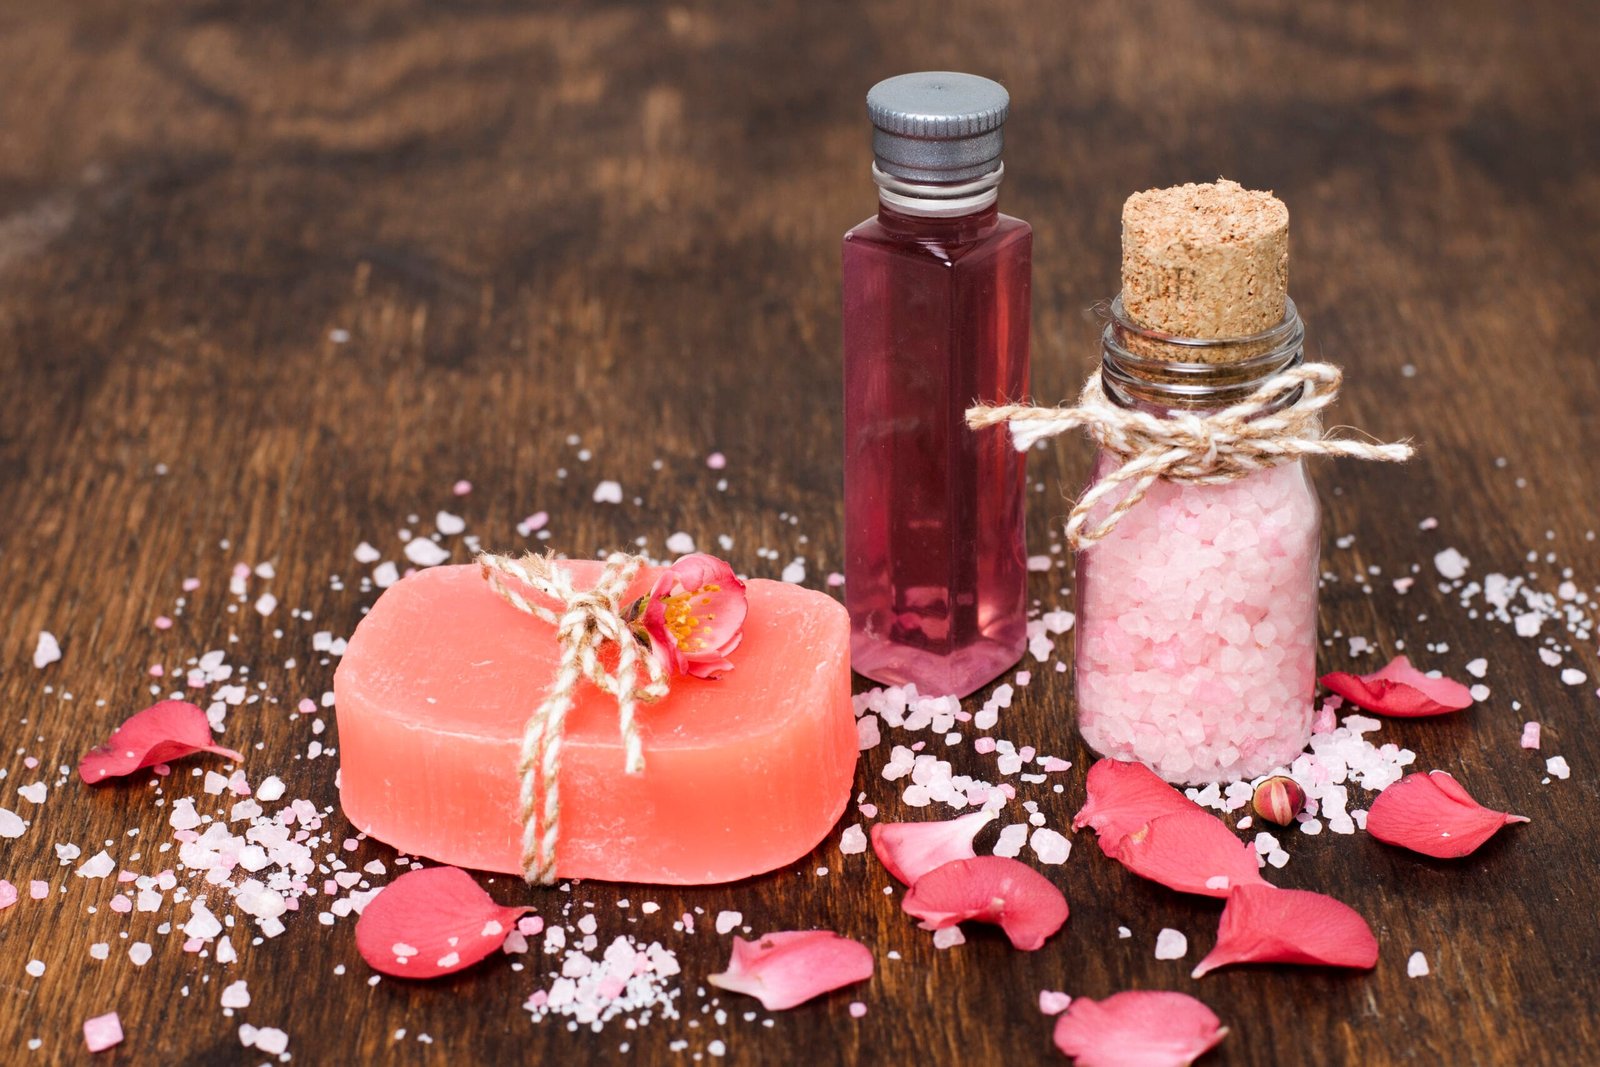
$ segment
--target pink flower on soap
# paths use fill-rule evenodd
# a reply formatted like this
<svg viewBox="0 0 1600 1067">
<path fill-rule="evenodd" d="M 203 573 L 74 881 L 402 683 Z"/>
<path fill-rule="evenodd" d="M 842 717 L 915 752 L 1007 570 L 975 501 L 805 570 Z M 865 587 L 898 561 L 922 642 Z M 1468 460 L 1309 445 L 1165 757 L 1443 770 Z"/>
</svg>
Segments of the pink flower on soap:
<svg viewBox="0 0 1600 1067">
<path fill-rule="evenodd" d="M 734 667 L 727 657 L 740 645 L 747 608 L 746 588 L 728 563 L 707 554 L 695 553 L 681 557 L 661 574 L 637 614 L 636 628 L 646 637 L 656 658 L 669 672 L 713 679 Z"/>
</svg>

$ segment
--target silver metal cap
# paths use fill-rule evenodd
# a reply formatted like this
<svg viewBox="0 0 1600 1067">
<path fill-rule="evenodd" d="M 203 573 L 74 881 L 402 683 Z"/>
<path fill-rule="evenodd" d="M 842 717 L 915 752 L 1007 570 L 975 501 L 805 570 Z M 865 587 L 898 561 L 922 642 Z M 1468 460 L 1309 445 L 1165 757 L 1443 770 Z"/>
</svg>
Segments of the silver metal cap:
<svg viewBox="0 0 1600 1067">
<path fill-rule="evenodd" d="M 873 150 L 879 169 L 896 177 L 913 182 L 965 182 L 997 169 L 1003 148 L 1003 125 L 1009 113 L 1009 95 L 1002 85 L 984 77 L 954 72 L 921 72 L 892 77 L 876 84 L 867 94 L 868 114 L 874 127 Z"/>
</svg>

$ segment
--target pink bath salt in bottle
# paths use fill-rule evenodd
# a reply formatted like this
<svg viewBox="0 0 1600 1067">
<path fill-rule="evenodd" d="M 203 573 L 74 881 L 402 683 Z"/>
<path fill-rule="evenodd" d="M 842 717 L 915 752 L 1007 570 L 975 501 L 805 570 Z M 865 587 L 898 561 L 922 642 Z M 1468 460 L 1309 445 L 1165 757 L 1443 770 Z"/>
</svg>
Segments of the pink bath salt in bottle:
<svg viewBox="0 0 1600 1067">
<path fill-rule="evenodd" d="M 1103 539 L 1078 555 L 1076 677 L 1078 726 L 1086 742 L 1101 755 L 1142 762 L 1173 783 L 1201 784 L 1254 778 L 1292 762 L 1310 740 L 1316 670 L 1320 508 L 1308 474 L 1298 459 L 1211 485 L 1158 479 Z M 1101 386 L 1112 403 L 1159 416 L 1214 412 L 1242 401 L 1267 378 L 1302 363 L 1304 328 L 1287 291 L 1288 209 L 1273 196 L 1223 181 L 1136 193 L 1123 214 L 1123 285 L 1102 336 Z M 1102 450 L 1092 476 L 1097 481 L 1125 460 Z M 1094 510 L 1091 529 L 1125 493 L 1118 491 Z"/>
<path fill-rule="evenodd" d="M 950 72 L 926 72 L 887 79 L 868 92 L 880 210 L 845 235 L 843 245 L 843 331 L 845 398 L 845 598 L 852 625 L 852 668 L 883 684 L 914 684 L 922 693 L 967 695 L 1018 662 L 1026 646 L 1026 558 L 1024 542 L 1024 458 L 1011 448 L 1003 426 L 972 433 L 963 422 L 968 405 L 1016 400 L 1027 393 L 1031 273 L 1031 227 L 998 211 L 1002 135 L 1010 100 L 1003 86 L 984 78 Z"/>
</svg>

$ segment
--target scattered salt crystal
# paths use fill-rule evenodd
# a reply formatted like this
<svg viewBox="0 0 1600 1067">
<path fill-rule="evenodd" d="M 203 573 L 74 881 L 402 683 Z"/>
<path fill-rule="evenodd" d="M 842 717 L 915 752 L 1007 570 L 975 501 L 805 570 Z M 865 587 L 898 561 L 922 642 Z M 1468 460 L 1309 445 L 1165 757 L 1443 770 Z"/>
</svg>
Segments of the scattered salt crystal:
<svg viewBox="0 0 1600 1067">
<path fill-rule="evenodd" d="M 1050 570 L 1052 565 L 1052 560 L 1050 556 L 1046 555 L 1036 555 L 1027 557 L 1026 566 L 1028 571 L 1033 572 L 1045 572 Z"/>
<path fill-rule="evenodd" d="M 695 552 L 695 542 L 691 535 L 683 531 L 677 531 L 666 539 L 665 545 L 668 550 L 676 555 L 683 555 Z"/>
<path fill-rule="evenodd" d="M 381 558 L 381 552 L 368 542 L 362 541 L 354 551 L 354 557 L 356 561 L 364 564 L 376 562 Z"/>
<path fill-rule="evenodd" d="M 1559 779 L 1567 779 L 1570 775 L 1570 768 L 1566 759 L 1562 756 L 1557 755 L 1549 758 L 1546 762 L 1547 772 L 1552 776 Z"/>
<path fill-rule="evenodd" d="M 1118 935 L 1119 939 L 1128 939 L 1132 937 L 1132 933 L 1130 929 L 1125 926 L 1118 926 Z"/>
<path fill-rule="evenodd" d="M 852 1001 L 847 1008 L 852 1018 L 863 1018 L 867 1013 L 867 1006 L 864 1002 L 858 1001 Z"/>
<path fill-rule="evenodd" d="M 435 518 L 436 531 L 445 536 L 452 536 L 462 533 L 466 527 L 466 523 L 463 518 L 443 510 L 439 510 Z"/>
<path fill-rule="evenodd" d="M 79 877 L 94 879 L 103 878 L 115 869 L 115 861 L 104 849 L 80 865 L 76 872 Z"/>
<path fill-rule="evenodd" d="M 83 1033 L 86 1046 L 89 1052 L 95 1053 L 109 1049 L 123 1041 L 124 1035 L 117 1012 L 113 1011 L 105 1014 L 87 1019 L 83 1024 Z"/>
<path fill-rule="evenodd" d="M 98 960 L 105 960 L 109 958 L 110 948 L 109 943 L 103 942 L 90 944 L 89 951 L 91 958 Z"/>
<path fill-rule="evenodd" d="M 428 538 L 416 537 L 406 543 L 404 553 L 407 559 L 418 566 L 426 567 L 438 565 L 450 560 L 450 552 Z"/>
<path fill-rule="evenodd" d="M 932 940 L 935 947 L 941 950 L 948 949 L 964 943 L 966 939 L 959 926 L 950 926 L 934 931 Z"/>
<path fill-rule="evenodd" d="M 1487 686 L 1480 684 L 1473 685 L 1469 689 L 1469 695 L 1475 702 L 1482 702 L 1487 700 L 1491 694 L 1491 690 Z"/>
<path fill-rule="evenodd" d="M 719 912 L 715 921 L 715 927 L 718 934 L 726 934 L 743 923 L 743 914 L 738 911 L 724 910 Z"/>
<path fill-rule="evenodd" d="M 256 601 L 254 605 L 256 612 L 263 616 L 269 616 L 275 611 L 278 604 L 277 597 L 270 593 L 263 593 Z"/>
<path fill-rule="evenodd" d="M 43 804 L 46 798 L 48 790 L 46 784 L 42 781 L 37 781 L 17 788 L 17 792 L 25 799 L 35 804 Z"/>
<path fill-rule="evenodd" d="M 279 1055 L 286 1051 L 288 1044 L 288 1034 L 280 1029 L 267 1027 L 258 1029 L 255 1034 L 254 1047 L 271 1055 Z"/>
<path fill-rule="evenodd" d="M 385 589 L 395 584 L 399 579 L 399 572 L 396 564 L 391 561 L 385 561 L 374 569 L 372 577 L 373 583 L 380 589 Z"/>
<path fill-rule="evenodd" d="M 876 715 L 869 713 L 862 716 L 856 723 L 858 736 L 858 749 L 864 751 L 875 747 L 881 742 L 881 734 L 879 721 Z"/>
<path fill-rule="evenodd" d="M 1290 856 L 1286 851 L 1281 849 L 1275 849 L 1266 854 L 1266 862 L 1275 868 L 1281 869 L 1289 862 Z"/>
<path fill-rule="evenodd" d="M 1515 632 L 1521 637 L 1533 637 L 1538 634 L 1542 626 L 1543 620 L 1541 616 L 1533 612 L 1530 612 L 1516 616 L 1514 623 Z"/>
<path fill-rule="evenodd" d="M 865 852 L 868 844 L 866 833 L 858 823 L 847 828 L 841 836 L 840 852 L 846 855 L 860 854 Z"/>
<path fill-rule="evenodd" d="M 805 562 L 801 559 L 795 559 L 786 565 L 783 569 L 780 576 L 782 581 L 793 584 L 799 584 L 804 582 L 806 578 L 806 569 Z"/>
<path fill-rule="evenodd" d="M 1021 852 L 1027 840 L 1030 828 L 1025 822 L 1006 826 L 1001 830 L 993 851 L 994 855 L 1006 858 L 1016 858 Z"/>
<path fill-rule="evenodd" d="M 1412 978 L 1427 976 L 1430 972 L 1429 963 L 1424 953 L 1420 951 L 1415 951 L 1409 957 L 1407 963 L 1407 977 Z"/>
<path fill-rule="evenodd" d="M 611 480 L 602 480 L 594 489 L 592 498 L 595 503 L 603 503 L 620 504 L 623 499 L 623 492 L 619 482 Z"/>
<path fill-rule="evenodd" d="M 151 946 L 144 942 L 135 942 L 129 947 L 128 954 L 129 958 L 135 966 L 142 966 L 150 960 L 152 953 Z"/>
<path fill-rule="evenodd" d="M 0 808 L 0 839 L 14 839 L 20 837 L 25 830 L 26 824 L 22 818 L 8 809 Z"/>
<path fill-rule="evenodd" d="M 35 667 L 40 669 L 60 660 L 62 656 L 58 641 L 53 634 L 47 631 L 41 631 L 38 635 L 35 649 L 33 655 L 33 663 Z"/>
<path fill-rule="evenodd" d="M 1072 998 L 1064 992 L 1049 990 L 1040 990 L 1038 1004 L 1041 1013 L 1052 1016 L 1057 1015 L 1066 1010 L 1070 1005 Z"/>
<path fill-rule="evenodd" d="M 1033 831 L 1030 841 L 1030 845 L 1041 863 L 1048 865 L 1056 865 L 1065 862 L 1071 851 L 1071 842 L 1056 830 L 1040 828 Z"/>
<path fill-rule="evenodd" d="M 242 979 L 229 984 L 222 990 L 220 1001 L 221 1007 L 228 1009 L 240 1009 L 250 1006 L 251 1000 L 246 981 Z"/>
<path fill-rule="evenodd" d="M 1464 576 L 1470 561 L 1456 549 L 1452 547 L 1437 552 L 1434 557 L 1434 564 L 1440 575 L 1449 580 L 1459 579 Z"/>
<path fill-rule="evenodd" d="M 284 794 L 286 786 L 277 775 L 271 775 L 262 781 L 256 789 L 254 794 L 260 801 L 273 802 L 279 800 Z"/>
<path fill-rule="evenodd" d="M 1158 932 L 1154 953 L 1155 958 L 1159 960 L 1174 960 L 1183 958 L 1187 953 L 1188 945 L 1186 935 L 1179 931 L 1171 928 L 1164 928 Z"/>
<path fill-rule="evenodd" d="M 1524 724 L 1521 740 L 1521 747 L 1527 749 L 1536 749 L 1540 748 L 1541 732 L 1541 723 L 1534 721 L 1529 721 Z"/>
<path fill-rule="evenodd" d="M 26 973 L 32 977 L 37 978 L 42 977 L 45 972 L 46 967 L 42 960 L 34 959 L 28 962 L 25 967 Z"/>
<path fill-rule="evenodd" d="M 1573 668 L 1567 668 L 1562 671 L 1560 676 L 1563 683 L 1570 686 L 1577 686 L 1583 684 L 1586 680 L 1586 675 L 1580 670 Z"/>
<path fill-rule="evenodd" d="M 705 459 L 706 466 L 710 469 L 715 470 L 721 470 L 725 468 L 727 461 L 725 455 L 720 452 L 712 452 Z"/>
</svg>

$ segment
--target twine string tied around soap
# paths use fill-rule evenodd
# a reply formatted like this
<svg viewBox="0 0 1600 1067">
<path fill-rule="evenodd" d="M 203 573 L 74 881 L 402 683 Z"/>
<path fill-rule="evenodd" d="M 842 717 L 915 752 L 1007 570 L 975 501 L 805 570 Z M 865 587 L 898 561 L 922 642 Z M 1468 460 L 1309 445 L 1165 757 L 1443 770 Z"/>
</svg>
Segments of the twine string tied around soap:
<svg viewBox="0 0 1600 1067">
<path fill-rule="evenodd" d="M 1121 406 L 1107 395 L 1100 373 L 1090 376 L 1074 406 L 1045 407 L 1022 404 L 973 406 L 966 413 L 967 424 L 974 429 L 1008 424 L 1016 450 L 1025 451 L 1038 441 L 1080 428 L 1120 462 L 1097 481 L 1074 504 L 1065 527 L 1069 546 L 1077 552 L 1106 538 L 1159 479 L 1188 484 L 1218 484 L 1242 478 L 1261 470 L 1315 455 L 1384 462 L 1404 462 L 1414 454 L 1410 442 L 1385 443 L 1349 438 L 1321 428 L 1320 415 L 1337 397 L 1343 372 L 1331 363 L 1306 363 L 1270 376 L 1240 402 L 1213 412 L 1176 411 L 1164 416 Z M 1108 513 L 1091 523 L 1098 508 L 1119 492 Z"/>
<path fill-rule="evenodd" d="M 519 611 L 553 625 L 560 654 L 555 680 L 524 728 L 519 758 L 520 804 L 523 833 L 521 861 L 526 882 L 553 885 L 561 814 L 559 779 L 566 716 L 573 706 L 576 688 L 585 679 L 616 701 L 626 774 L 643 772 L 644 758 L 636 720 L 637 704 L 658 702 L 669 693 L 670 679 L 665 667 L 638 641 L 628 620 L 623 599 L 646 560 L 641 556 L 619 553 L 608 555 L 600 577 L 590 589 L 576 590 L 569 572 L 551 555 L 528 554 L 521 558 L 484 553 L 477 558 L 483 575 L 492 590 Z M 557 611 L 524 596 L 514 581 L 558 603 Z M 602 654 L 609 645 L 617 650 L 614 665 L 608 666 Z"/>
</svg>

